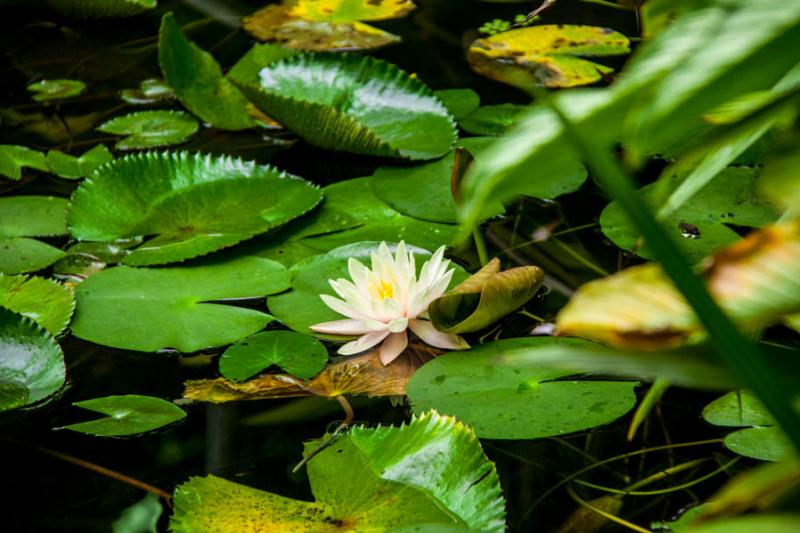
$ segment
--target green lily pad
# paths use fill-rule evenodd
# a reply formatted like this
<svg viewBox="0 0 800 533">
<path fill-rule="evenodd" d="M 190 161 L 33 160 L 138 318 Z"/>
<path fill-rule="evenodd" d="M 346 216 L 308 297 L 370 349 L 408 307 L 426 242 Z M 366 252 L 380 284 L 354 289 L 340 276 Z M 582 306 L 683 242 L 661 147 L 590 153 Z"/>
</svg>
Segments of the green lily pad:
<svg viewBox="0 0 800 533">
<path fill-rule="evenodd" d="M 152 269 L 144 268 L 117 267 L 95 274 L 79 285 L 76 291 L 77 307 L 71 329 L 76 336 L 99 344 L 126 349 L 152 352 L 169 348 L 187 352 L 229 344 L 260 330 L 274 318 L 255 310 L 212 303 L 217 300 L 243 298 L 258 298 L 287 289 L 289 285 L 289 274 L 282 265 L 262 258 L 247 257 L 224 262 L 210 262 L 199 266 Z"/>
<path fill-rule="evenodd" d="M 62 350 L 50 334 L 30 319 L 5 308 L 0 307 L 0 378 L 0 412 L 34 404 L 42 401 L 58 392 L 65 385 L 66 371 Z"/>
<path fill-rule="evenodd" d="M 103 144 L 99 144 L 77 157 L 69 155 L 57 150 L 50 150 L 47 154 L 47 164 L 50 171 L 63 178 L 70 179 L 78 179 L 87 176 L 99 167 L 113 159 L 111 152 Z"/>
<path fill-rule="evenodd" d="M 62 198 L 42 196 L 13 196 L 0 199 L 0 273 L 15 274 L 40 270 L 50 265 L 64 256 L 64 252 L 53 246 L 28 237 L 46 237 L 66 234 L 66 212 L 68 201 Z"/>
<path fill-rule="evenodd" d="M 135 105 L 145 105 L 171 99 L 175 97 L 174 91 L 165 81 L 158 79 L 146 79 L 141 82 L 138 88 L 134 89 L 125 89 L 120 92 L 120 98 L 127 103 Z"/>
<path fill-rule="evenodd" d="M 228 157 L 216 157 L 184 153 L 149 153 L 128 156 L 115 160 L 84 181 L 74 193 L 68 219 L 72 234 L 82 240 L 113 241 L 122 238 L 156 235 L 124 257 L 124 263 L 132 265 L 163 264 L 202 255 L 236 243 L 283 224 L 313 208 L 321 200 L 321 193 L 316 187 L 303 180 L 268 167 Z"/>
<path fill-rule="evenodd" d="M 298 378 L 309 379 L 321 371 L 328 359 L 327 349 L 313 337 L 290 331 L 266 331 L 243 339 L 227 349 L 220 358 L 219 365 L 221 374 L 230 380 L 241 381 L 246 380 L 272 365 L 276 365 Z"/>
<path fill-rule="evenodd" d="M 198 531 L 239 532 L 254 524 L 266 531 L 301 531 L 330 532 L 341 531 L 343 523 L 353 531 L 387 532 L 392 531 L 430 531 L 475 530 L 495 532 L 504 531 L 504 504 L 495 468 L 484 455 L 474 434 L 469 428 L 451 418 L 428 413 L 399 428 L 355 429 L 340 438 L 309 461 L 308 475 L 316 502 L 298 501 L 230 482 L 217 477 L 195 478 L 177 488 L 174 498 L 175 511 L 169 528 L 176 533 L 185 533 Z M 316 442 L 307 446 L 308 452 L 320 443 Z"/>
<path fill-rule="evenodd" d="M 41 102 L 64 99 L 77 96 L 81 94 L 85 91 L 86 87 L 85 83 L 79 80 L 62 79 L 44 80 L 27 85 L 28 92 L 33 93 L 32 99 Z"/>
<path fill-rule="evenodd" d="M 503 135 L 509 128 L 515 124 L 517 119 L 527 107 L 514 104 L 499 104 L 479 107 L 468 114 L 458 119 L 459 126 L 466 132 L 474 135 L 497 136 Z"/>
<path fill-rule="evenodd" d="M 197 132 L 199 127 L 197 121 L 187 114 L 179 111 L 160 111 L 141 111 L 114 118 L 100 125 L 96 129 L 101 132 L 119 135 L 126 135 L 126 137 L 116 143 L 115 148 L 119 150 L 131 150 L 174 145 L 182 143 Z"/>
<path fill-rule="evenodd" d="M 4 307 L 31 319 L 44 328 L 52 335 L 56 336 L 62 332 L 68 324 L 75 306 L 73 292 L 56 281 L 38 277 L 18 276 L 9 276 L 0 274 L 0 307 Z"/>
<path fill-rule="evenodd" d="M 575 372 L 546 367 L 536 367 L 514 362 L 515 356 L 555 345 L 592 345 L 578 339 L 543 337 L 532 337 L 496 341 L 476 346 L 467 351 L 446 353 L 425 364 L 412 375 L 407 392 L 415 413 L 433 409 L 455 416 L 474 427 L 478 437 L 492 439 L 533 439 L 561 435 L 585 430 L 610 423 L 627 413 L 635 405 L 634 382 L 573 380 L 563 380 Z"/>
<path fill-rule="evenodd" d="M 168 13 L 163 16 L 159 36 L 159 64 L 165 79 L 174 91 L 176 96 L 192 113 L 215 127 L 231 130 L 239 130 L 254 127 L 256 123 L 248 110 L 248 102 L 238 89 L 223 76 L 220 66 L 209 53 L 201 49 L 186 38 L 172 15 Z"/>
<path fill-rule="evenodd" d="M 48 5 L 65 15 L 77 18 L 90 18 L 123 17 L 132 16 L 157 7 L 157 0 L 46 0 Z"/>
<path fill-rule="evenodd" d="M 434 95 L 439 98 L 453 117 L 458 120 L 476 110 L 480 105 L 480 96 L 472 89 L 463 88 L 461 89 L 449 89 L 434 91 Z"/>
<path fill-rule="evenodd" d="M 776 424 L 775 420 L 759 400 L 749 391 L 743 390 L 730 392 L 708 404 L 703 411 L 703 417 L 707 422 L 719 426 L 732 426 L 737 427 L 756 426 L 730 433 L 724 439 L 724 445 L 729 449 L 737 454 L 756 459 L 771 461 L 779 461 L 789 457 L 793 451 L 792 445 L 781 429 Z"/>
<path fill-rule="evenodd" d="M 407 0 L 382 0 L 378 1 L 352 0 L 286 0 L 279 5 L 269 5 L 243 19 L 243 28 L 259 40 L 278 42 L 290 48 L 319 51 L 344 51 L 369 50 L 399 42 L 400 37 L 361 22 L 365 20 L 382 20 L 404 16 L 415 8 L 414 4 Z"/>
<path fill-rule="evenodd" d="M 296 55 L 301 52 L 293 49 L 271 44 L 260 44 L 256 43 L 234 65 L 225 76 L 230 79 L 234 79 L 239 83 L 250 83 L 255 84 L 259 82 L 260 78 L 259 73 L 265 67 L 277 61 Z"/>
<path fill-rule="evenodd" d="M 265 113 L 296 133 L 309 143 L 324 148 L 362 154 L 413 159 L 432 159 L 442 156 L 452 148 L 456 139 L 455 125 L 446 108 L 422 82 L 409 76 L 394 65 L 370 57 L 330 54 L 301 54 L 272 64 L 261 70 L 259 84 L 238 84 L 251 101 Z"/>
<path fill-rule="evenodd" d="M 347 265 L 349 259 L 354 258 L 368 265 L 371 252 L 377 250 L 379 242 L 358 242 L 334 249 L 324 254 L 309 257 L 295 264 L 290 270 L 292 277 L 292 290 L 287 292 L 269 297 L 267 302 L 270 312 L 284 324 L 301 333 L 330 338 L 310 330 L 309 326 L 323 322 L 341 319 L 341 315 L 327 306 L 320 298 L 321 294 L 336 295 L 329 284 L 329 279 L 350 278 Z M 431 253 L 419 248 L 413 248 L 419 270 Z M 468 275 L 460 266 L 452 264 L 455 271 L 452 283 L 457 283 L 465 279 Z M 417 244 L 409 241 L 409 245 Z M 335 336 L 337 340 L 342 336 Z"/>
<path fill-rule="evenodd" d="M 423 220 L 442 223 L 458 223 L 457 205 L 453 197 L 451 181 L 454 162 L 454 151 L 446 156 L 433 162 L 412 166 L 383 166 L 378 168 L 369 181 L 373 193 L 382 201 L 402 214 Z M 458 140 L 458 145 L 476 157 L 494 140 L 490 138 L 467 138 Z M 503 213 L 503 207 L 498 204 L 492 214 Z"/>
<path fill-rule="evenodd" d="M 693 526 L 689 531 L 693 533 L 750 533 L 759 531 L 773 533 L 793 533 L 800 528 L 800 514 L 760 514 L 740 516 L 709 521 Z"/>
<path fill-rule="evenodd" d="M 39 151 L 33 150 L 24 146 L 12 145 L 0 145 L 0 176 L 4 176 L 15 181 L 19 181 L 22 176 L 22 168 L 32 168 L 37 170 L 48 171 L 45 155 Z"/>
<path fill-rule="evenodd" d="M 69 279 L 76 283 L 80 283 L 86 278 L 104 269 L 110 264 L 121 263 L 130 252 L 130 248 L 140 245 L 143 241 L 140 237 L 130 239 L 121 239 L 110 243 L 100 242 L 77 242 L 65 250 L 65 256 L 52 265 L 54 275 Z"/>
<path fill-rule="evenodd" d="M 144 498 L 124 510 L 120 515 L 118 519 L 113 522 L 112 527 L 112 533 L 158 533 L 158 521 L 163 512 L 163 507 L 158 496 L 152 493 L 147 493 Z"/>
<path fill-rule="evenodd" d="M 136 435 L 152 431 L 185 418 L 186 414 L 182 409 L 170 402 L 159 398 L 137 395 L 123 395 L 119 396 L 110 396 L 75 402 L 74 406 L 106 415 L 107 417 L 80 423 L 68 425 L 62 428 L 77 432 L 96 436 L 115 437 Z"/>
<path fill-rule="evenodd" d="M 738 241 L 740 237 L 728 224 L 751 227 L 761 227 L 777 220 L 779 214 L 777 209 L 762 198 L 757 191 L 757 180 L 759 171 L 751 168 L 727 168 L 699 192 L 662 222 L 665 228 L 678 238 L 682 248 L 694 262 L 719 249 Z M 640 234 L 616 202 L 612 202 L 601 214 L 600 223 L 604 234 L 621 248 L 633 251 L 644 258 L 653 258 L 647 246 L 640 243 Z M 639 189 L 642 200 L 652 207 L 657 207 L 678 184 L 672 176 L 669 180 L 656 182 Z"/>
<path fill-rule="evenodd" d="M 564 88 L 594 83 L 602 79 L 603 75 L 613 72 L 611 68 L 583 59 L 583 57 L 600 57 L 621 55 L 629 53 L 629 40 L 623 35 L 607 28 L 576 25 L 540 25 L 508 31 L 475 41 L 468 50 L 468 60 L 475 71 L 488 77 L 528 91 L 537 86 L 552 88 Z"/>
<path fill-rule="evenodd" d="M 429 222 L 404 215 L 381 201 L 374 193 L 370 185 L 371 178 L 359 178 L 331 184 L 323 189 L 324 199 L 321 208 L 290 225 L 286 229 L 267 238 L 265 242 L 254 243 L 249 253 L 279 261 L 289 266 L 307 257 L 327 252 L 341 246 L 363 241 L 378 241 L 397 242 L 403 240 L 425 249 L 434 249 L 451 243 L 455 237 L 456 226 Z"/>
<path fill-rule="evenodd" d="M 537 266 L 527 266 L 514 268 L 501 272 L 499 259 L 493 258 L 486 266 L 443 296 L 432 302 L 429 308 L 430 319 L 438 331 L 457 334 L 478 331 L 487 327 L 528 302 L 536 293 L 543 283 L 545 273 Z"/>
</svg>

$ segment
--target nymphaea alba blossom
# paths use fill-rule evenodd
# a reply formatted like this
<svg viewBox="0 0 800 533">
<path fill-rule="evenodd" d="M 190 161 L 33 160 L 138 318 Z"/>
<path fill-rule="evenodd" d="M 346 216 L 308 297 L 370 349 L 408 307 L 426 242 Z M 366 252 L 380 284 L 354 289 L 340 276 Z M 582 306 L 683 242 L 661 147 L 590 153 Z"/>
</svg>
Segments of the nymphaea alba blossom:
<svg viewBox="0 0 800 533">
<path fill-rule="evenodd" d="M 346 279 L 330 280 L 330 285 L 341 298 L 321 294 L 321 298 L 328 307 L 348 318 L 340 320 L 321 323 L 311 326 L 311 330 L 322 333 L 346 335 L 361 335 L 358 339 L 343 345 L 337 352 L 343 355 L 350 355 L 364 351 L 381 343 L 380 358 L 385 366 L 400 355 L 408 345 L 408 328 L 424 342 L 435 347 L 452 350 L 465 349 L 470 347 L 460 336 L 437 331 L 427 317 L 427 310 L 431 302 L 440 297 L 447 289 L 455 269 L 448 269 L 450 261 L 443 258 L 445 246 L 440 247 L 422 267 L 417 278 L 414 253 L 408 251 L 404 242 L 399 242 L 394 257 L 384 241 L 371 256 L 371 270 L 353 257 L 349 259 L 348 268 L 352 281 Z"/>
</svg>

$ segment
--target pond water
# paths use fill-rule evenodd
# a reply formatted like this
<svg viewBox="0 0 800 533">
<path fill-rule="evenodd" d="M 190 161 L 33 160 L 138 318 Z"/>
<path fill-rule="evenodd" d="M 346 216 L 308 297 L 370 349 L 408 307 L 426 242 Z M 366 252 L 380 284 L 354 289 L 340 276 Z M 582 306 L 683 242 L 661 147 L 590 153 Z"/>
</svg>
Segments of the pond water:
<svg viewBox="0 0 800 533">
<path fill-rule="evenodd" d="M 120 351 L 68 337 L 62 340 L 70 385 L 61 398 L 40 410 L 0 415 L 0 458 L 5 486 L 0 502 L 3 531 L 108 531 L 123 510 L 141 499 L 145 493 L 125 482 L 74 464 L 57 453 L 98 465 L 169 492 L 192 475 L 212 474 L 294 498 L 311 499 L 305 471 L 291 472 L 301 458 L 303 441 L 318 438 L 344 417 L 337 402 L 321 399 L 188 406 L 188 418 L 177 425 L 134 439 L 106 439 L 55 429 L 88 418 L 70 403 L 111 394 L 142 394 L 171 399 L 180 397 L 184 380 L 218 375 L 209 353 L 188 357 Z M 39 149 L 88 147 L 105 138 L 87 126 L 125 111 L 117 92 L 160 74 L 156 60 L 157 31 L 162 12 L 173 11 L 195 41 L 228 67 L 250 47 L 251 38 L 236 27 L 236 19 L 261 7 L 262 2 L 162 1 L 157 11 L 126 19 L 68 20 L 51 11 L 20 5 L 3 8 L 0 31 L 3 50 L 0 81 L 0 108 L 23 114 L 44 113 L 26 127 L 14 126 L 5 115 L 0 132 L 3 144 L 22 144 Z M 578 506 L 562 489 L 540 501 L 540 497 L 561 478 L 597 460 L 665 442 L 700 440 L 714 432 L 699 417 L 695 407 L 715 396 L 674 390 L 664 400 L 666 408 L 632 445 L 624 440 L 628 418 L 586 434 L 535 441 L 485 441 L 485 452 L 497 464 L 508 505 L 509 525 L 513 531 L 553 531 Z M 428 0 L 413 17 L 377 24 L 403 37 L 403 44 L 382 49 L 374 54 L 412 72 L 435 89 L 470 87 L 480 94 L 484 103 L 527 103 L 526 95 L 473 73 L 465 62 L 464 47 L 478 35 L 475 29 L 491 18 L 508 19 L 533 7 L 534 3 L 491 3 L 462 0 Z M 183 149 L 236 155 L 274 164 L 321 185 L 371 174 L 380 161 L 320 150 L 301 143 L 287 147 L 288 134 L 230 133 L 205 129 Z M 566 213 L 573 227 L 594 223 L 605 202 L 598 190 L 587 189 L 564 198 L 558 205 L 524 201 L 496 224 L 492 251 L 499 251 L 508 240 L 524 241 L 542 223 Z M 630 12 L 604 8 L 595 4 L 562 1 L 548 11 L 548 22 L 609 26 L 627 35 L 637 35 L 636 21 Z M 627 459 L 593 473 L 595 483 L 619 486 L 642 470 L 707 455 L 706 451 L 690 448 L 670 453 Z M 67 104 L 43 106 L 31 101 L 24 87 L 40 77 L 82 79 L 91 85 L 90 93 Z M 519 261 L 550 260 L 560 287 L 569 288 L 598 275 L 588 267 L 550 249 L 534 247 L 539 256 L 517 255 Z M 651 499 L 635 513 L 639 524 L 667 518 L 719 485 L 713 481 L 669 499 Z M 372 425 L 404 421 L 410 413 L 408 406 L 392 404 L 388 399 L 353 399 L 357 421 Z M 75 183 L 57 179 L 40 178 L 0 184 L 2 195 L 45 194 L 68 197 Z M 621 256 L 592 228 L 573 237 L 601 267 L 612 270 L 632 258 Z M 533 301 L 526 310 L 547 317 L 565 296 L 551 286 L 552 299 Z M 505 332 L 524 332 L 531 323 L 523 316 L 509 318 Z M 159 527 L 166 528 L 167 512 L 163 514 Z"/>
</svg>

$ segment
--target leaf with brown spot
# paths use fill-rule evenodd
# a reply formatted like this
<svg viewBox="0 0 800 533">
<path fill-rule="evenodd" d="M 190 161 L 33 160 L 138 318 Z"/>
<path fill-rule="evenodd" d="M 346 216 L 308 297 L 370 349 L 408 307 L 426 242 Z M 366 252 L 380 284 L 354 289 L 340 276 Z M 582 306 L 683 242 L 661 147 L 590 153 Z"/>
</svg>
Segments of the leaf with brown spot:
<svg viewBox="0 0 800 533">
<path fill-rule="evenodd" d="M 508 31 L 473 42 L 468 51 L 468 60 L 474 71 L 493 79 L 530 92 L 533 87 L 562 88 L 591 84 L 601 80 L 604 76 L 614 71 L 610 68 L 582 58 L 587 57 L 600 57 L 620 55 L 629 53 L 629 40 L 623 35 L 607 28 L 578 25 L 540 25 Z"/>
<path fill-rule="evenodd" d="M 641 349 L 662 349 L 702 340 L 706 335 L 697 317 L 657 264 L 652 263 L 626 269 L 611 276 L 581 286 L 556 319 L 560 334 L 591 339 L 613 345 Z M 737 322 L 749 328 L 766 326 L 800 310 L 800 222 L 772 226 L 753 232 L 747 237 L 706 259 L 701 275 L 705 278 L 709 291 L 726 313 Z"/>
<path fill-rule="evenodd" d="M 417 7 L 409 0 L 286 0 L 280 4 L 269 5 L 245 18 L 243 22 L 244 29 L 261 41 L 278 42 L 287 47 L 315 51 L 348 51 L 376 49 L 400 41 L 400 37 L 360 22 L 366 20 L 383 20 L 404 16 Z"/>
<path fill-rule="evenodd" d="M 500 259 L 494 258 L 479 271 L 430 305 L 429 310 L 432 322 L 439 331 L 450 333 L 463 333 L 481 330 L 522 306 L 531 299 L 542 285 L 545 273 L 537 266 L 524 266 L 500 272 Z"/>
<path fill-rule="evenodd" d="M 346 394 L 363 394 L 374 397 L 404 395 L 408 380 L 420 363 L 407 352 L 389 365 L 385 366 L 380 362 L 378 350 L 374 350 L 363 355 L 345 358 L 327 366 L 320 374 L 310 380 L 302 380 L 288 374 L 266 374 L 244 382 L 236 382 L 221 378 L 209 380 L 190 380 L 185 383 L 184 399 L 217 403 L 245 400 L 256 400 L 311 396 L 334 397 Z"/>
</svg>

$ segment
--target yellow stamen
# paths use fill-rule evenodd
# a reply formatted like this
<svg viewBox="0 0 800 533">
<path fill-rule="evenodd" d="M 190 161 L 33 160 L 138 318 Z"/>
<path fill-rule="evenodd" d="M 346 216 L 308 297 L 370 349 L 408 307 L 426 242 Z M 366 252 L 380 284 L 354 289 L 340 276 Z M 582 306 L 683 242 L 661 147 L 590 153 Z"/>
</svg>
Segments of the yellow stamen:
<svg viewBox="0 0 800 533">
<path fill-rule="evenodd" d="M 392 298 L 394 293 L 392 284 L 388 283 L 384 280 L 380 280 L 379 284 L 376 288 L 378 295 L 379 299 L 384 300 L 382 299 Z"/>
</svg>

